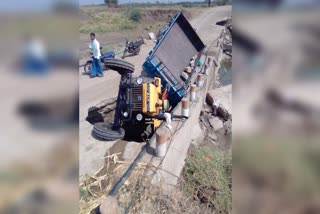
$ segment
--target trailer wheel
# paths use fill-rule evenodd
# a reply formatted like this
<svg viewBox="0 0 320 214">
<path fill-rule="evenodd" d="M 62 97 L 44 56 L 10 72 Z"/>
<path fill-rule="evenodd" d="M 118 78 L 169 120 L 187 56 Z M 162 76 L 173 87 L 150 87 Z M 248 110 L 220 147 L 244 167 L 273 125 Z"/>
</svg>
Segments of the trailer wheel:
<svg viewBox="0 0 320 214">
<path fill-rule="evenodd" d="M 125 131 L 123 128 L 119 128 L 119 130 L 113 130 L 112 128 L 112 124 L 104 122 L 99 122 L 94 124 L 93 133 L 98 137 L 104 140 L 111 141 L 122 139 L 123 139 L 125 135 Z"/>
<path fill-rule="evenodd" d="M 112 58 L 107 58 L 109 59 L 105 59 L 104 63 L 108 68 L 116 71 L 121 75 L 128 73 L 133 73 L 135 68 L 134 65 L 126 61 L 120 59 Z"/>
</svg>

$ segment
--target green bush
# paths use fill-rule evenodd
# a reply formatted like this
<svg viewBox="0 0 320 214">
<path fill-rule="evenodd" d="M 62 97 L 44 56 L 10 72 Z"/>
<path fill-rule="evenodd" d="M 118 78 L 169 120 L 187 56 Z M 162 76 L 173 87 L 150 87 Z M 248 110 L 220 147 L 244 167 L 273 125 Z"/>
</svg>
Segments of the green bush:
<svg viewBox="0 0 320 214">
<path fill-rule="evenodd" d="M 133 21 L 138 22 L 141 20 L 142 16 L 141 10 L 137 8 L 132 9 L 129 13 L 129 19 Z"/>
</svg>

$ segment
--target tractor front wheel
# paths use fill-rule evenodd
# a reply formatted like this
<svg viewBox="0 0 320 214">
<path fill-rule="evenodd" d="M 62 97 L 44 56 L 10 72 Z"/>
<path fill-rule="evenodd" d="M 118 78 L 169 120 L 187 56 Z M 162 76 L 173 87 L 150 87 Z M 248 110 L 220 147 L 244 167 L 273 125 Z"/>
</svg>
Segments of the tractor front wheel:
<svg viewBox="0 0 320 214">
<path fill-rule="evenodd" d="M 112 141 L 116 140 L 123 139 L 125 135 L 125 130 L 122 128 L 120 128 L 116 130 L 114 130 L 112 124 L 104 122 L 99 122 L 94 124 L 93 133 L 99 138 L 104 139 L 102 140 Z"/>
</svg>

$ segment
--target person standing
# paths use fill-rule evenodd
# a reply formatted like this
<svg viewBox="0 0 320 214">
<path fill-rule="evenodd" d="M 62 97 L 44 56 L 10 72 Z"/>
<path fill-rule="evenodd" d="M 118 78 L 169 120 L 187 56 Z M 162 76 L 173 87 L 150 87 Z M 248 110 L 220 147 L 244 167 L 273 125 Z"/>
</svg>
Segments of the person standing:
<svg viewBox="0 0 320 214">
<path fill-rule="evenodd" d="M 100 48 L 100 43 L 98 42 L 94 33 L 91 33 L 90 35 L 91 41 L 90 48 L 92 49 L 93 55 L 93 60 L 90 77 L 93 78 L 97 76 L 99 77 L 103 77 L 103 73 L 102 66 L 100 60 L 101 55 Z"/>
</svg>

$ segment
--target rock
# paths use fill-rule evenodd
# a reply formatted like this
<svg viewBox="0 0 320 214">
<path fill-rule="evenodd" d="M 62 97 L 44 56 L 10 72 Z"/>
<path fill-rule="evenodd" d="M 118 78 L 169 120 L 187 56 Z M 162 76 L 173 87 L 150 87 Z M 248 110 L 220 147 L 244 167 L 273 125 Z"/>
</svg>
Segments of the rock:
<svg viewBox="0 0 320 214">
<path fill-rule="evenodd" d="M 211 90 L 207 93 L 206 100 L 207 104 L 211 106 L 213 106 L 214 100 L 217 99 L 218 99 L 219 102 L 221 107 L 219 111 L 219 113 L 223 115 L 223 117 L 226 116 L 226 113 L 231 114 L 232 114 L 232 85 L 228 85 L 226 86 L 213 89 L 215 90 Z"/>
<path fill-rule="evenodd" d="M 224 130 L 225 128 L 225 135 L 233 133 L 232 132 L 232 122 L 233 121 L 229 120 L 227 121 L 223 124 Z"/>
<path fill-rule="evenodd" d="M 230 114 L 222 104 L 220 104 L 220 105 L 217 109 L 217 116 L 218 116 L 224 119 L 225 120 L 229 120 L 231 116 Z"/>
<path fill-rule="evenodd" d="M 211 140 L 216 141 L 217 141 L 218 138 L 216 134 L 215 135 L 215 131 L 214 133 L 213 131 L 209 133 L 208 136 Z"/>
<path fill-rule="evenodd" d="M 213 127 L 215 131 L 216 131 L 224 127 L 223 125 L 223 121 L 217 117 L 209 117 L 209 122 L 211 126 L 212 127 Z"/>
<path fill-rule="evenodd" d="M 87 115 L 86 119 L 89 123 L 94 124 L 98 122 L 104 122 L 103 114 L 99 112 L 99 109 L 95 107 L 91 107 L 90 109 L 89 107 L 88 113 L 88 117 Z"/>
<path fill-rule="evenodd" d="M 215 81 L 214 87 L 216 88 L 220 86 L 220 82 L 219 81 Z"/>
</svg>

